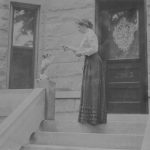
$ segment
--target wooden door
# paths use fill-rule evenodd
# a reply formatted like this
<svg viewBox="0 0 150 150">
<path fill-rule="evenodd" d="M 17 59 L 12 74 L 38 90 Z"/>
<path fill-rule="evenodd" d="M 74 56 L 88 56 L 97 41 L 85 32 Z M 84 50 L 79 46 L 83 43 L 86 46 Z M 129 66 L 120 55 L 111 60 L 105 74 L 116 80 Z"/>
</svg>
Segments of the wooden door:
<svg viewBox="0 0 150 150">
<path fill-rule="evenodd" d="M 35 52 L 36 28 L 37 18 L 37 14 L 39 7 L 34 5 L 27 4 L 21 3 L 11 3 L 12 8 L 11 6 L 12 12 L 11 10 L 12 16 L 12 27 L 11 46 L 10 65 L 9 84 L 9 88 L 13 89 L 32 88 L 33 88 L 34 84 L 34 74 L 35 68 L 34 70 L 35 60 Z"/>
<path fill-rule="evenodd" d="M 106 63 L 106 94 L 107 106 L 108 112 L 113 113 L 148 113 L 147 105 L 148 107 L 147 84 L 147 73 L 146 40 L 146 23 L 144 11 L 145 11 L 144 0 L 96 0 L 96 23 L 97 33 L 99 37 L 99 42 L 102 47 L 100 50 L 101 55 Z"/>
</svg>

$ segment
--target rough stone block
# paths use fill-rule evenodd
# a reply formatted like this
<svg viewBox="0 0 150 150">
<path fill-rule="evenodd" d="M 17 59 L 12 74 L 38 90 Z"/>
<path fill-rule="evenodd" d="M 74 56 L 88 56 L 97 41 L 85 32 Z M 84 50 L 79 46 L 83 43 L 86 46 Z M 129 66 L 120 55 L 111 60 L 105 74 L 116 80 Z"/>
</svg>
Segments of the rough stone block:
<svg viewBox="0 0 150 150">
<path fill-rule="evenodd" d="M 83 75 L 80 75 L 76 76 L 64 77 L 56 78 L 52 78 L 53 81 L 56 82 L 56 89 L 58 90 L 60 90 L 67 91 L 65 90 L 70 91 L 78 91 L 79 90 L 80 91 L 81 90 L 82 76 Z"/>
<path fill-rule="evenodd" d="M 61 2 L 58 0 L 50 0 L 52 1 L 46 0 L 46 4 L 50 11 L 51 10 L 59 11 L 62 10 L 69 10 L 75 8 L 73 9 L 78 8 L 83 8 L 85 7 L 94 6 L 94 3 L 96 3 L 92 0 L 85 0 L 87 1 L 83 0 L 61 0 Z"/>
<path fill-rule="evenodd" d="M 58 112 L 69 112 L 74 110 L 74 101 L 69 99 L 70 100 L 56 100 L 56 104 L 55 107 L 56 105 L 55 111 Z"/>
<path fill-rule="evenodd" d="M 48 75 L 50 78 L 63 77 L 75 76 L 80 74 L 82 73 L 83 63 L 81 62 L 73 62 L 69 63 L 59 63 L 50 65 L 48 69 Z"/>
</svg>

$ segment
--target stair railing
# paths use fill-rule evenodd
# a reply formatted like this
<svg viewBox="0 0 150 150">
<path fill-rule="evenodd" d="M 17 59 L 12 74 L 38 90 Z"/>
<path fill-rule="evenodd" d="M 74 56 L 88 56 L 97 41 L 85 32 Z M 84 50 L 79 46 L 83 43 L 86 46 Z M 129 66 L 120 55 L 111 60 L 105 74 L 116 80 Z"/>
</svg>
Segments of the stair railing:
<svg viewBox="0 0 150 150">
<path fill-rule="evenodd" d="M 22 147 L 21 146 L 26 144 L 29 143 L 30 135 L 38 130 L 41 122 L 45 119 L 45 96 L 46 96 L 44 88 L 35 88 L 37 89 L 33 89 L 33 90 L 29 96 L 9 115 L 0 125 L 0 150 L 18 150 Z M 12 99 L 13 101 L 13 96 Z"/>
<path fill-rule="evenodd" d="M 56 87 L 56 83 L 52 81 L 49 79 L 37 79 L 35 85 L 35 87 L 42 88 L 44 88 L 46 91 L 45 107 L 45 119 L 48 120 L 54 120 L 55 118 L 55 98 L 56 90 L 55 92 Z"/>
</svg>

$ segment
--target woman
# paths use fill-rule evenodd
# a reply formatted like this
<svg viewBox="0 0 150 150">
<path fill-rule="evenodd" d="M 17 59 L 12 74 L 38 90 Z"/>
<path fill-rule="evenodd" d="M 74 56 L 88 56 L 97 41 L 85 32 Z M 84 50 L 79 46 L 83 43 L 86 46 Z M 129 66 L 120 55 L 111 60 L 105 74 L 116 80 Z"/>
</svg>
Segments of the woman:
<svg viewBox="0 0 150 150">
<path fill-rule="evenodd" d="M 107 118 L 106 109 L 105 93 L 104 89 L 105 89 L 104 85 L 103 66 L 102 61 L 98 53 L 98 40 L 96 35 L 92 29 L 93 25 L 89 20 L 83 19 L 82 20 L 78 22 L 78 28 L 80 32 L 84 34 L 84 37 L 78 49 L 66 46 L 64 46 L 65 51 L 66 50 L 72 50 L 76 55 L 77 56 L 85 56 L 85 59 L 83 73 L 82 85 L 81 94 L 81 101 L 78 121 L 81 123 L 88 123 L 92 125 L 96 125 L 102 123 L 106 123 Z"/>
</svg>

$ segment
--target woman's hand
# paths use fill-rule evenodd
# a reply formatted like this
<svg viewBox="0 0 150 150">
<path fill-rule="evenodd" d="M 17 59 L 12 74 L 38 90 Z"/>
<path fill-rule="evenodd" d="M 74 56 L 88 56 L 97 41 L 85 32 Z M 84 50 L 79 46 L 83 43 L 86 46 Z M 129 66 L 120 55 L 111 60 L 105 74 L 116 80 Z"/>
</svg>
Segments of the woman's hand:
<svg viewBox="0 0 150 150">
<path fill-rule="evenodd" d="M 73 51 L 71 52 L 76 53 L 76 49 L 72 48 L 68 46 L 62 46 L 65 52 L 66 51 Z"/>
</svg>

